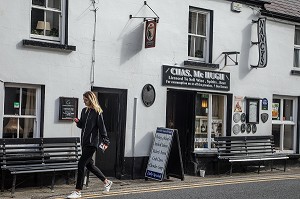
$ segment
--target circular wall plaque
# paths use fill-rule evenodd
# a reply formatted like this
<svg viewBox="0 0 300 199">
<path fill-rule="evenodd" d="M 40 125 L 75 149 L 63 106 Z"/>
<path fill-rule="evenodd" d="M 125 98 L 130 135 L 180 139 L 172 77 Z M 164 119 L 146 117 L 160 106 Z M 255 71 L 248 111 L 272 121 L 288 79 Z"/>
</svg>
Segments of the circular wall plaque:
<svg viewBox="0 0 300 199">
<path fill-rule="evenodd" d="M 236 123 L 238 123 L 240 121 L 241 117 L 242 116 L 238 113 L 234 113 L 233 117 L 233 121 Z"/>
<path fill-rule="evenodd" d="M 149 107 L 154 103 L 155 99 L 156 96 L 154 87 L 150 84 L 147 84 L 143 87 L 142 92 L 142 100 L 145 106 L 148 107 Z"/>
<path fill-rule="evenodd" d="M 235 124 L 233 127 L 233 132 L 234 134 L 238 134 L 240 131 L 240 125 L 239 124 Z"/>
</svg>

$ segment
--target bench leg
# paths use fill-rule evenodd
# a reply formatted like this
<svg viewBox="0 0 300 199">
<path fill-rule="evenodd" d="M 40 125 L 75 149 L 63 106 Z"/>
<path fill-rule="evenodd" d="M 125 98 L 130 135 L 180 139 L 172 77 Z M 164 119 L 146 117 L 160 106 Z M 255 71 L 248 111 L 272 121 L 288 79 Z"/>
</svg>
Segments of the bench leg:
<svg viewBox="0 0 300 199">
<path fill-rule="evenodd" d="M 284 166 L 284 172 L 286 172 L 287 159 L 285 159 Z"/>
<path fill-rule="evenodd" d="M 271 160 L 271 171 L 273 171 L 273 160 Z"/>
<path fill-rule="evenodd" d="M 54 170 L 52 177 L 51 188 L 51 192 L 55 192 L 54 191 L 53 188 L 54 190 L 55 176 L 55 172 Z"/>
<path fill-rule="evenodd" d="M 230 173 L 230 177 L 232 175 L 232 171 L 233 163 L 231 161 Z"/>
<path fill-rule="evenodd" d="M 15 190 L 16 182 L 16 174 L 13 174 L 13 180 L 11 193 L 11 197 L 14 197 Z"/>
</svg>

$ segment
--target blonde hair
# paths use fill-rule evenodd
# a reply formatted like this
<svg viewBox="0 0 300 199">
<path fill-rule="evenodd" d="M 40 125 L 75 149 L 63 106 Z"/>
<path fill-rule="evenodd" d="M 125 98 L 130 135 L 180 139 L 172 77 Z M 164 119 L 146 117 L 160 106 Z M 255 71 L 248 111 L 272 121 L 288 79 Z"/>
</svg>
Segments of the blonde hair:
<svg viewBox="0 0 300 199">
<path fill-rule="evenodd" d="M 103 112 L 102 108 L 100 106 L 96 95 L 92 91 L 88 91 L 86 92 L 82 95 L 90 101 L 90 105 L 92 109 L 93 108 L 96 112 L 100 113 L 99 114 Z"/>
</svg>

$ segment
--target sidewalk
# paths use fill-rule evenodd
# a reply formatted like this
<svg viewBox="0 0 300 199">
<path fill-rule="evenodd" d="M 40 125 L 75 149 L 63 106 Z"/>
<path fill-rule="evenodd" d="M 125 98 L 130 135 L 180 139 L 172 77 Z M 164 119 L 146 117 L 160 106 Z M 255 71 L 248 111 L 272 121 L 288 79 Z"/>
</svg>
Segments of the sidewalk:
<svg viewBox="0 0 300 199">
<path fill-rule="evenodd" d="M 136 189 L 151 188 L 158 186 L 177 186 L 181 184 L 203 183 L 224 180 L 230 180 L 247 178 L 266 177 L 276 177 L 288 175 L 300 175 L 300 167 L 288 167 L 286 173 L 281 170 L 275 170 L 271 171 L 262 169 L 260 174 L 255 173 L 257 172 L 234 173 L 230 176 L 226 174 L 219 175 L 211 175 L 203 177 L 197 176 L 193 176 L 185 175 L 185 179 L 183 182 L 179 179 L 170 177 L 170 179 L 160 182 L 152 180 L 145 181 L 144 179 L 128 180 L 121 180 L 110 178 L 114 183 L 111 189 L 113 192 L 117 191 L 121 191 L 133 189 L 136 190 Z M 44 199 L 65 198 L 70 192 L 74 190 L 75 185 L 72 183 L 68 185 L 60 183 L 56 183 L 54 190 L 52 193 L 49 187 L 37 187 L 17 188 L 15 194 L 15 199 Z M 102 182 L 95 177 L 91 175 L 89 186 L 82 191 L 83 196 L 86 194 L 102 194 L 103 186 Z M 11 198 L 10 190 L 5 190 L 4 192 L 0 192 L 0 199 L 6 199 Z"/>
</svg>

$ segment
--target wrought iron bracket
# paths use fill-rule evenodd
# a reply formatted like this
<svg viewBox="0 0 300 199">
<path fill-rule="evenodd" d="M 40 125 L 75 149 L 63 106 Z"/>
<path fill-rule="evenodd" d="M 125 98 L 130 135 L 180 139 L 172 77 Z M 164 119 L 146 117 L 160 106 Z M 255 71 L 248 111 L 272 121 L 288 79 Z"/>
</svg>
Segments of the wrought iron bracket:
<svg viewBox="0 0 300 199">
<path fill-rule="evenodd" d="M 144 19 L 144 23 L 147 19 L 154 19 L 158 24 L 159 22 L 159 17 L 156 13 L 147 3 L 147 1 L 144 1 L 144 6 L 146 6 L 157 16 L 155 17 L 138 17 L 131 15 L 129 15 L 129 19 L 136 18 L 143 18 Z"/>
<path fill-rule="evenodd" d="M 238 54 L 240 54 L 240 52 L 235 51 L 232 51 L 228 52 L 223 52 L 221 53 L 225 55 L 225 66 L 228 65 L 227 62 L 228 58 L 233 62 L 234 62 L 235 65 L 238 65 L 238 61 L 237 60 Z M 231 56 L 231 55 L 235 55 L 235 61 Z"/>
</svg>

